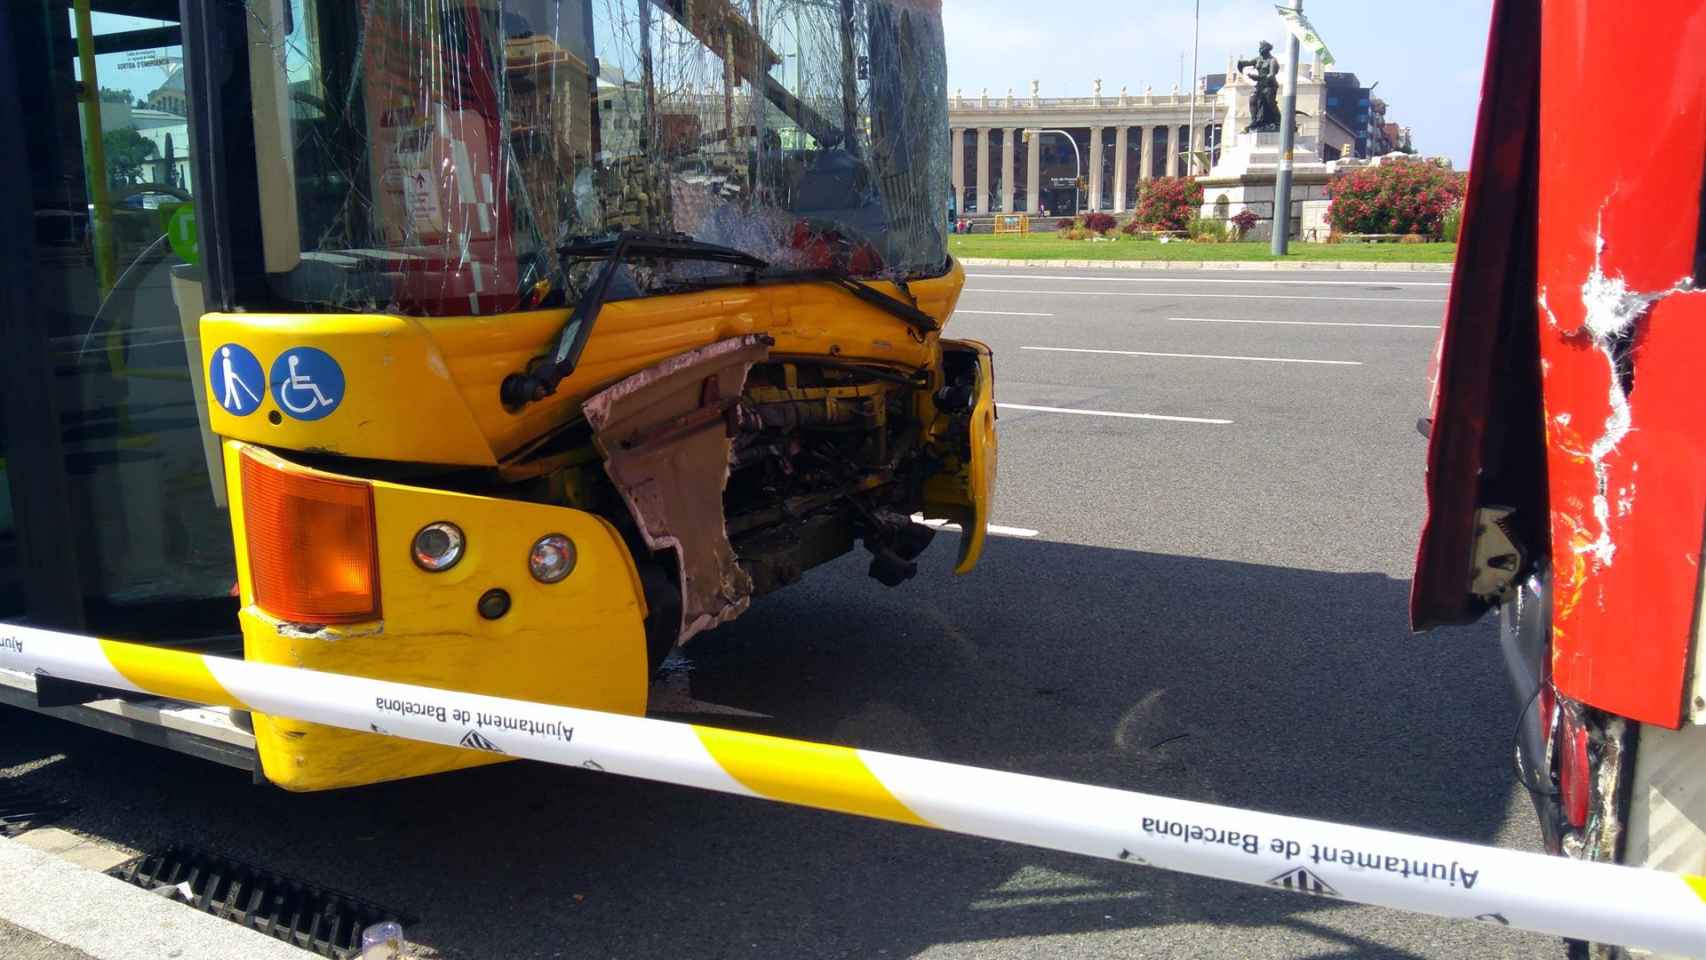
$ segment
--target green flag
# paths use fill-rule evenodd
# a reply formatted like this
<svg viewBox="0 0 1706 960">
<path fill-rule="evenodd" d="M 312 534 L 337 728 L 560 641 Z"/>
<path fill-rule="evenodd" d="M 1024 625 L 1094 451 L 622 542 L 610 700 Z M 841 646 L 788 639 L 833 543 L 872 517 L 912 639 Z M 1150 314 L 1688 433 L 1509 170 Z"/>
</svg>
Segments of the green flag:
<svg viewBox="0 0 1706 960">
<path fill-rule="evenodd" d="M 1297 38 L 1301 46 L 1320 59 L 1324 66 L 1332 66 L 1335 62 L 1334 58 L 1311 24 L 1301 11 L 1285 6 L 1275 6 L 1288 31 Z"/>
</svg>

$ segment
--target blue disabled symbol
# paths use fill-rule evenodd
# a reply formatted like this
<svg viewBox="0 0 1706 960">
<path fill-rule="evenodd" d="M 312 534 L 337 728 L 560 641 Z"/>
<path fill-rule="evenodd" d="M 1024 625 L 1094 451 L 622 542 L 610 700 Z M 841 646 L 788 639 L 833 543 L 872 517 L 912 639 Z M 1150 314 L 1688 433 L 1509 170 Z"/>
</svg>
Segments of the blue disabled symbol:
<svg viewBox="0 0 1706 960">
<path fill-rule="evenodd" d="M 261 364 L 252 352 L 239 344 L 229 343 L 221 346 L 214 352 L 209 371 L 209 381 L 217 401 L 226 412 L 240 417 L 252 414 L 260 405 L 265 388 L 265 380 Z"/>
<path fill-rule="evenodd" d="M 273 363 L 268 380 L 273 395 L 280 408 L 293 418 L 306 421 L 319 420 L 331 414 L 342 401 L 345 391 L 345 379 L 339 364 L 326 352 L 310 347 L 297 347 L 284 352 Z"/>
</svg>

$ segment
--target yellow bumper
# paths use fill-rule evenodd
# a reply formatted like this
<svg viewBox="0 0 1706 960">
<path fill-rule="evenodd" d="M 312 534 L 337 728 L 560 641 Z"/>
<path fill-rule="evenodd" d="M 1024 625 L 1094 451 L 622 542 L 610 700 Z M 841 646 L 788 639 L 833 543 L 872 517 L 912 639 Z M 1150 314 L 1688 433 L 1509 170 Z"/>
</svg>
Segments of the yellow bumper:
<svg viewBox="0 0 1706 960">
<path fill-rule="evenodd" d="M 981 342 L 970 340 L 942 340 L 944 356 L 959 355 L 956 360 L 976 364 L 976 390 L 968 424 L 961 424 L 937 415 L 936 440 L 955 452 L 946 468 L 926 483 L 926 515 L 959 523 L 962 531 L 956 574 L 967 574 L 977 566 L 986 540 L 996 483 L 998 452 L 992 349 Z"/>
<path fill-rule="evenodd" d="M 372 481 L 383 620 L 327 627 L 285 623 L 254 604 L 238 461 L 245 444 L 227 440 L 225 456 L 243 606 L 240 616 L 247 660 L 637 715 L 645 711 L 648 685 L 643 596 L 632 558 L 616 530 L 599 516 L 571 509 Z M 336 729 L 284 718 L 257 715 L 254 719 L 257 747 L 266 777 L 288 790 L 309 791 L 352 786 L 446 771 L 495 761 L 493 756 Z M 466 533 L 466 556 L 448 572 L 428 573 L 413 564 L 410 547 L 415 531 L 434 521 L 452 521 Z M 527 556 L 533 541 L 551 532 L 567 535 L 577 547 L 577 566 L 563 582 L 541 585 L 529 575 Z M 511 610 L 498 620 L 484 620 L 475 609 L 480 595 L 497 587 L 511 594 Z"/>
</svg>

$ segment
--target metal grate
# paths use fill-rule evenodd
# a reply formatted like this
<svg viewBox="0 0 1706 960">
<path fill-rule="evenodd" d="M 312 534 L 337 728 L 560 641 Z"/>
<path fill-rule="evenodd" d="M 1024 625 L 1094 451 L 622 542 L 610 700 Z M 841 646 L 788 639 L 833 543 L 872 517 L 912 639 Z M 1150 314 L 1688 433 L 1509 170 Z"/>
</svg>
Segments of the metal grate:
<svg viewBox="0 0 1706 960">
<path fill-rule="evenodd" d="M 11 784 L 6 780 L 0 780 L 0 837 L 13 837 L 27 830 L 47 824 L 59 819 L 76 808 L 68 803 L 46 799 L 40 795 Z"/>
<path fill-rule="evenodd" d="M 182 847 L 173 847 L 160 854 L 143 855 L 107 870 L 108 874 L 148 890 L 187 889 L 187 903 L 199 910 L 245 926 L 324 957 L 350 960 L 360 954 L 362 931 L 373 924 L 391 920 L 407 925 L 414 920 L 368 901 L 232 859 Z"/>
</svg>

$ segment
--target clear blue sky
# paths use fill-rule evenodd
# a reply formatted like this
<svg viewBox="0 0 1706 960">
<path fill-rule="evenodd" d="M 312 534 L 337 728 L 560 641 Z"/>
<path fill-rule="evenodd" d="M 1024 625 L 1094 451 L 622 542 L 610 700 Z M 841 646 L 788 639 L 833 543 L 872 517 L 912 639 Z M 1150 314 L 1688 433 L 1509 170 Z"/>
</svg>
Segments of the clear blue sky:
<svg viewBox="0 0 1706 960">
<path fill-rule="evenodd" d="M 950 92 L 961 87 L 969 97 L 987 86 L 991 95 L 1027 94 L 1031 79 L 1040 80 L 1042 96 L 1089 96 L 1095 79 L 1102 78 L 1106 95 L 1151 85 L 1158 91 L 1170 91 L 1180 75 L 1180 52 L 1190 72 L 1193 0 L 1055 0 L 944 0 Z M 1411 127 L 1419 152 L 1450 157 L 1459 169 L 1466 169 L 1473 136 L 1492 0 L 1432 0 L 1426 3 L 1396 3 L 1389 0 L 1304 0 L 1305 12 L 1333 53 L 1337 70 L 1355 72 L 1365 85 L 1380 81 L 1376 94 L 1389 103 L 1388 120 Z M 1202 0 L 1199 74 L 1224 71 L 1229 54 L 1251 57 L 1261 39 L 1272 40 L 1283 59 L 1285 35 L 1271 3 L 1258 0 Z"/>
</svg>

